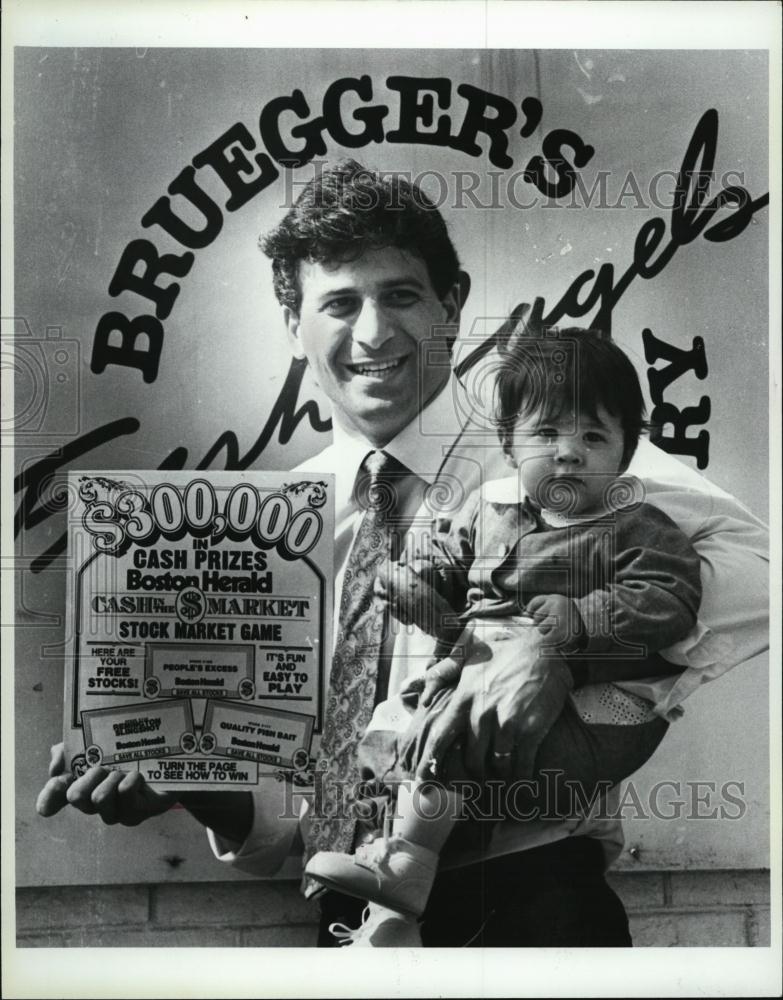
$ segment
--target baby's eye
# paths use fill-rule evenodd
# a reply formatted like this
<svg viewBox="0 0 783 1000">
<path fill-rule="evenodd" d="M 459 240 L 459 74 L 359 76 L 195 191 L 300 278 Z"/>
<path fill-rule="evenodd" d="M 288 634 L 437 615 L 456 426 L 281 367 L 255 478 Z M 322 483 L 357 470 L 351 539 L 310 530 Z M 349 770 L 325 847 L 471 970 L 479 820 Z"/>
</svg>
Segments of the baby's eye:
<svg viewBox="0 0 783 1000">
<path fill-rule="evenodd" d="M 536 434 L 540 437 L 547 439 L 552 439 L 557 437 L 558 433 L 557 429 L 552 427 L 540 427 L 536 429 Z"/>
<path fill-rule="evenodd" d="M 590 431 L 585 433 L 584 437 L 586 442 L 591 443 L 601 443 L 606 440 L 605 436 L 599 432 L 594 431 Z"/>
</svg>

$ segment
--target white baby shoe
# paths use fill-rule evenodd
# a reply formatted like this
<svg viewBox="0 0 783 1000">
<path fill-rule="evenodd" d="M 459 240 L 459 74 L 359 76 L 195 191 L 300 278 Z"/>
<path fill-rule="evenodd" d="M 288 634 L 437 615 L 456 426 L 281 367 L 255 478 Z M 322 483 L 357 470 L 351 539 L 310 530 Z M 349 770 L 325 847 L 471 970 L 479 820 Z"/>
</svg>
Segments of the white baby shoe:
<svg viewBox="0 0 783 1000">
<path fill-rule="evenodd" d="M 414 917 L 405 915 L 376 904 L 370 904 L 365 908 L 361 925 L 357 929 L 352 929 L 341 923 L 334 923 L 329 926 L 329 931 L 337 940 L 340 946 L 353 945 L 367 947 L 422 947 L 422 941 L 418 922 Z"/>
<path fill-rule="evenodd" d="M 358 846 L 354 855 L 335 852 L 317 852 L 306 865 L 306 874 L 329 888 L 382 905 L 406 915 L 420 916 L 424 910 L 437 870 L 439 858 L 437 853 L 413 843 L 395 834 Z"/>
</svg>

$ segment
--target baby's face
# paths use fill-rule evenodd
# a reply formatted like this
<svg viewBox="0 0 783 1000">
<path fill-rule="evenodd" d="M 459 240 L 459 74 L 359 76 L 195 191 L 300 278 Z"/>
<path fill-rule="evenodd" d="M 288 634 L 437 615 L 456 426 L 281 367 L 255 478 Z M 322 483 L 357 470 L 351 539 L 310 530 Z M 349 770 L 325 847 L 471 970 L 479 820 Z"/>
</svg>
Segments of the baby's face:
<svg viewBox="0 0 783 1000">
<path fill-rule="evenodd" d="M 592 514 L 605 510 L 606 490 L 620 473 L 624 449 L 624 437 L 620 421 L 599 405 L 596 418 L 584 414 L 564 413 L 552 420 L 545 421 L 540 413 L 520 418 L 515 425 L 512 447 L 514 464 L 518 467 L 522 485 L 527 496 L 543 508 L 565 514 Z"/>
</svg>

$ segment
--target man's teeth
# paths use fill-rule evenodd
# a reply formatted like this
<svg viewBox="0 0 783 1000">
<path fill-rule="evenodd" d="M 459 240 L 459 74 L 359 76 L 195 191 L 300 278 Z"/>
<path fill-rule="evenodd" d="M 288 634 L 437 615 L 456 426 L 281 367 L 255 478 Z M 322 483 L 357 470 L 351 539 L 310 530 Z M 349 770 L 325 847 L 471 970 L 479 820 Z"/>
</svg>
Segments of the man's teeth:
<svg viewBox="0 0 783 1000">
<path fill-rule="evenodd" d="M 382 363 L 377 363 L 361 365 L 351 365 L 352 370 L 362 375 L 379 375 L 390 371 L 398 367 L 402 364 L 402 359 L 398 359 L 393 361 Z"/>
</svg>

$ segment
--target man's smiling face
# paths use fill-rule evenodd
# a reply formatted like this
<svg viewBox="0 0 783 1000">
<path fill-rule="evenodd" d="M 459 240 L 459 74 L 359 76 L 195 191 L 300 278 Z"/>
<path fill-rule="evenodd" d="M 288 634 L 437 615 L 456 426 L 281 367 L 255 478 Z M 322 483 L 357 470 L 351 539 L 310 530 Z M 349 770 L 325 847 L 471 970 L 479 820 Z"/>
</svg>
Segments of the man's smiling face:
<svg viewBox="0 0 783 1000">
<path fill-rule="evenodd" d="M 337 418 L 366 437 L 376 447 L 383 447 L 415 417 L 422 405 L 430 400 L 447 382 L 450 372 L 448 365 L 424 366 L 420 344 L 427 339 L 439 351 L 447 352 L 447 337 L 456 335 L 459 318 L 458 292 L 456 285 L 441 301 L 432 287 L 425 261 L 404 250 L 393 247 L 366 251 L 354 260 L 336 264 L 301 262 L 299 274 L 301 301 L 299 316 L 286 307 L 284 313 L 295 356 L 308 360 L 316 381 L 331 401 Z M 451 330 L 437 329 L 450 324 Z"/>
</svg>

